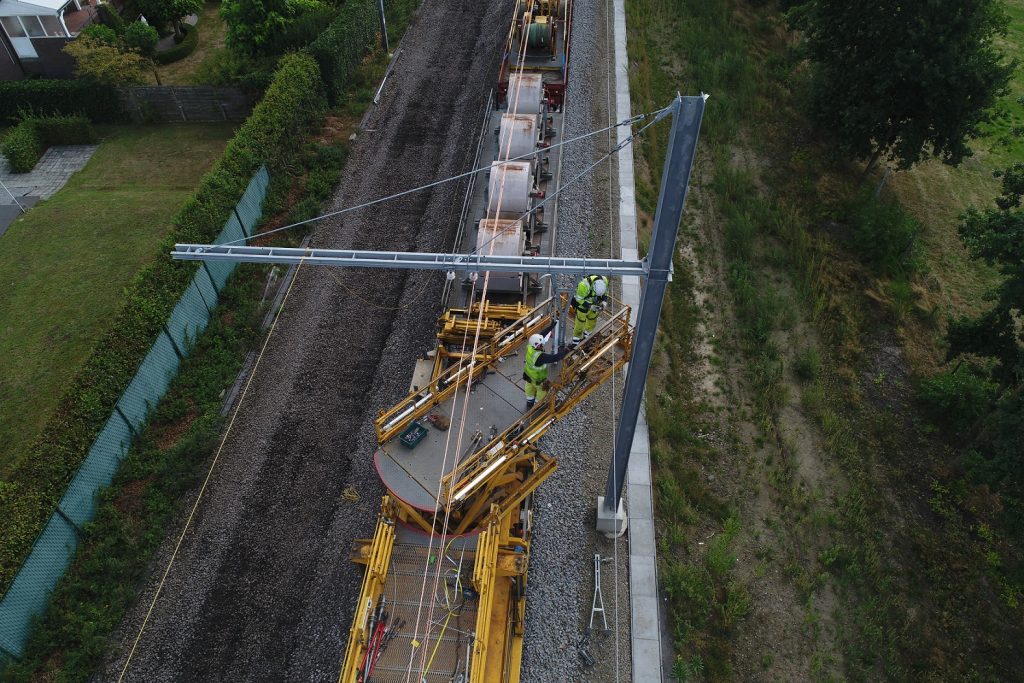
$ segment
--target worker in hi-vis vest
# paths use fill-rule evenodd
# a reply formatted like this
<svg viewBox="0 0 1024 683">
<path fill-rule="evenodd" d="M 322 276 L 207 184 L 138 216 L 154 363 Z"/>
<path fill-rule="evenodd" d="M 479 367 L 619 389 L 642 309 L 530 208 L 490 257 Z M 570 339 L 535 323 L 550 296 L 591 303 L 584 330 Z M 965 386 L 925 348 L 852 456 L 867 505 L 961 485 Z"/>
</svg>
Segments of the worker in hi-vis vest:
<svg viewBox="0 0 1024 683">
<path fill-rule="evenodd" d="M 558 362 L 568 353 L 568 349 L 561 347 L 557 353 L 544 353 L 544 346 L 547 339 L 546 335 L 554 327 L 554 323 L 541 333 L 533 334 L 529 339 L 526 351 L 526 362 L 524 368 L 523 378 L 525 383 L 526 406 L 528 410 L 534 406 L 537 400 L 542 399 L 546 395 L 550 385 L 548 381 L 548 364 Z"/>
<path fill-rule="evenodd" d="M 569 347 L 574 347 L 589 335 L 595 328 L 599 310 L 603 308 L 608 286 L 608 277 L 600 275 L 588 275 L 579 282 L 574 296 L 570 304 L 571 309 L 575 310 L 575 322 L 572 341 Z"/>
</svg>

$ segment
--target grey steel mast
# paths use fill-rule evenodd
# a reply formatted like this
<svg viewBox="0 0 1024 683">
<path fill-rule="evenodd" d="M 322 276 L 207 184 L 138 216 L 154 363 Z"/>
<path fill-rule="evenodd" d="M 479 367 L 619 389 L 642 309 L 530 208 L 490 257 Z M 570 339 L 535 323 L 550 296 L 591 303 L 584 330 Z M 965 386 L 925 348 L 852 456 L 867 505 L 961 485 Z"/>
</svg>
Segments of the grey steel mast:
<svg viewBox="0 0 1024 683">
<path fill-rule="evenodd" d="M 630 454 L 649 367 L 665 292 L 671 277 L 672 262 L 705 105 L 703 96 L 677 97 L 672 104 L 672 125 L 650 246 L 646 260 L 648 270 L 635 326 L 633 349 L 628 368 L 614 448 L 603 504 L 604 510 L 598 510 L 599 517 L 615 517 L 618 512 Z"/>
</svg>

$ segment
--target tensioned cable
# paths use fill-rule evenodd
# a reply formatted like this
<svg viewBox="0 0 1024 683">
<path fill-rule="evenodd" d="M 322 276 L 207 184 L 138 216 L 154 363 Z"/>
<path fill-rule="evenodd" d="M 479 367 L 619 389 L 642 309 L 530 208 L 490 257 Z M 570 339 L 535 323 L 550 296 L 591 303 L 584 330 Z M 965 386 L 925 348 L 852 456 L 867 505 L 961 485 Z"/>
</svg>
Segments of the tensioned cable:
<svg viewBox="0 0 1024 683">
<path fill-rule="evenodd" d="M 297 267 L 262 347 L 243 390 L 201 487 L 158 585 L 155 593 L 117 680 L 120 683 L 123 679 L 154 609 L 178 552 L 198 508 L 217 463 L 251 384 L 257 373 L 258 368 L 294 285 L 304 262 L 300 261 Z"/>
<path fill-rule="evenodd" d="M 558 195 L 563 191 L 579 180 L 620 150 L 631 144 L 633 140 L 643 134 L 646 129 L 666 116 L 671 110 L 670 106 L 657 110 L 650 115 L 646 114 L 639 117 L 633 117 L 628 121 L 637 120 L 643 120 L 650 116 L 654 116 L 653 120 L 649 122 L 606 153 L 603 156 L 565 184 L 560 185 L 559 189 L 554 193 L 548 196 L 519 217 L 524 218 L 541 206 Z M 475 353 L 478 345 L 480 325 L 482 323 L 483 311 L 482 306 L 478 318 L 478 322 L 476 335 L 474 341 L 473 351 L 474 357 L 470 364 L 471 368 L 475 360 Z M 579 136 L 573 140 L 581 139 L 601 132 L 610 130 L 623 124 L 619 123 L 583 136 Z M 483 291 L 481 295 L 481 300 L 485 299 L 489 280 L 489 270 L 485 274 Z M 470 372 L 467 381 L 467 393 L 465 398 L 463 415 L 462 419 L 464 424 L 465 416 L 465 406 L 468 406 L 468 393 L 469 383 L 471 380 L 472 372 Z M 411 680 L 412 666 L 412 661 L 415 657 L 415 651 L 411 651 L 409 667 L 407 671 L 407 681 Z M 444 523 L 446 526 L 450 515 L 451 501 L 447 501 L 445 512 Z M 480 245 L 470 253 L 474 253 L 483 247 L 492 243 L 495 238 L 494 238 Z M 426 658 L 426 649 L 424 649 L 421 659 L 421 668 L 420 672 L 422 675 L 422 667 Z M 433 603 L 428 612 L 428 622 L 432 616 L 433 608 Z M 523 158 L 531 156 L 533 154 L 528 154 L 517 158 Z M 461 445 L 461 433 L 457 443 Z M 435 505 L 435 516 L 437 513 L 437 505 Z M 427 572 L 423 573 L 425 581 Z M 431 542 L 432 544 L 433 529 L 431 535 Z M 419 604 L 422 606 L 422 596 Z M 418 611 L 417 618 L 417 622 L 420 615 Z M 435 585 L 438 578 L 435 576 Z M 499 197 L 499 208 L 501 202 Z M 438 499 L 440 496 L 440 487 L 439 492 Z M 505 189 L 502 185 L 502 191 Z M 493 251 L 493 245 L 490 250 Z M 425 584 L 423 587 L 425 593 Z"/>
<path fill-rule="evenodd" d="M 269 235 L 320 220 L 365 208 L 461 179 L 488 170 L 490 166 L 478 168 L 407 190 L 349 207 L 330 212 L 308 219 L 283 226 L 249 237 L 241 238 L 219 244 L 215 246 L 227 246 L 250 239 L 262 238 Z M 636 123 L 669 111 L 670 107 L 648 113 L 636 115 L 626 120 L 613 124 L 612 128 Z M 552 149 L 598 135 L 607 129 L 600 129 L 551 145 L 546 149 Z M 508 162 L 521 160 L 534 156 L 537 152 L 531 152 L 505 161 Z"/>
<path fill-rule="evenodd" d="M 637 132 L 623 140 L 624 141 L 612 149 L 595 162 L 567 182 L 559 186 L 558 190 L 547 196 L 542 200 L 513 220 L 522 220 L 541 207 L 588 174 L 610 157 L 630 144 L 644 132 L 647 128 L 661 120 L 663 116 L 657 116 L 653 120 L 641 128 Z M 481 249 L 500 237 L 500 233 L 472 249 L 463 256 L 472 256 L 477 254 Z M 658 111 L 668 114 L 669 108 Z"/>
</svg>

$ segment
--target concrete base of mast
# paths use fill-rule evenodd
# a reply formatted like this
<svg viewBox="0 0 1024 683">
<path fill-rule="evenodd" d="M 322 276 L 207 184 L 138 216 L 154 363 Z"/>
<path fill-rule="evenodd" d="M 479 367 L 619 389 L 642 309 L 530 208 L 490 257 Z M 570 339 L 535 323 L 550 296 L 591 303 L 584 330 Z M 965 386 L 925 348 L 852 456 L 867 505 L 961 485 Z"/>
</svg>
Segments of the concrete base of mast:
<svg viewBox="0 0 1024 683">
<path fill-rule="evenodd" d="M 620 500 L 617 512 L 613 513 L 608 510 L 605 505 L 605 496 L 598 496 L 597 503 L 597 520 L 596 527 L 597 531 L 603 534 L 608 538 L 615 538 L 623 535 L 627 529 L 628 525 L 628 517 L 625 509 L 624 502 Z"/>
</svg>

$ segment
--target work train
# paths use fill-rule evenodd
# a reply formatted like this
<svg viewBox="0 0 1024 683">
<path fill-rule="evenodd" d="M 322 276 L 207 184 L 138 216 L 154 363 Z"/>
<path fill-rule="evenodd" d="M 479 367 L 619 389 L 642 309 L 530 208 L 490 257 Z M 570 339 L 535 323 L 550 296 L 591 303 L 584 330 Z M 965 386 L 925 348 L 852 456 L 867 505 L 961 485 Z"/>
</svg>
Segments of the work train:
<svg viewBox="0 0 1024 683">
<path fill-rule="evenodd" d="M 416 365 L 409 396 L 375 419 L 379 445 L 372 458 L 386 489 L 374 537 L 356 543 L 351 559 L 366 566 L 339 681 L 403 681 L 518 682 L 520 674 L 532 526 L 531 494 L 556 468 L 555 458 L 537 448 L 538 439 L 556 422 L 628 360 L 632 337 L 628 308 L 611 301 L 593 334 L 564 357 L 547 395 L 527 410 L 522 379 L 527 339 L 550 328 L 566 307 L 566 296 L 553 294 L 551 279 L 528 273 L 461 273 L 449 278 L 435 349 Z M 562 151 L 558 144 L 565 110 L 572 14 L 572 1 L 517 0 L 495 90 L 484 114 L 475 168 L 488 168 L 469 182 L 455 248 L 463 253 L 554 256 Z"/>
</svg>

